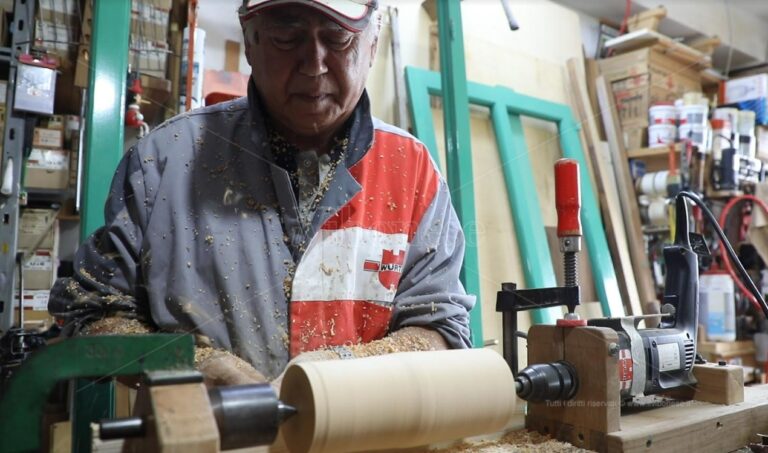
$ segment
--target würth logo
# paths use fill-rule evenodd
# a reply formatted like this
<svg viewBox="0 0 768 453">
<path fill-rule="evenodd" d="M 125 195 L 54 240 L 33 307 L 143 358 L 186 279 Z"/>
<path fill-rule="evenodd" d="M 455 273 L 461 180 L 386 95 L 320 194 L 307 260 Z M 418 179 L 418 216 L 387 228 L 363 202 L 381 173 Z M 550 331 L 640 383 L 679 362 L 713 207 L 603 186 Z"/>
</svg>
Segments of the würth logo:
<svg viewBox="0 0 768 453">
<path fill-rule="evenodd" d="M 393 291 L 397 289 L 405 258 L 405 251 L 400 251 L 396 254 L 391 250 L 384 249 L 382 253 L 381 261 L 366 260 L 364 263 L 364 271 L 377 272 L 379 281 L 386 289 Z"/>
</svg>

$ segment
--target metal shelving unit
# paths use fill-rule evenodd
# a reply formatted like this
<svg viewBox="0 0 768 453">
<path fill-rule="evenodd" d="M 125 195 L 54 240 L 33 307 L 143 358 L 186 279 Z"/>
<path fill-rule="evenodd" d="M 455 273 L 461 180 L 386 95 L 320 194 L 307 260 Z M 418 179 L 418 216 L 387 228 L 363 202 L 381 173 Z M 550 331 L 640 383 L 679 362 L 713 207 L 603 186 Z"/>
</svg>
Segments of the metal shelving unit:
<svg viewBox="0 0 768 453">
<path fill-rule="evenodd" d="M 33 31 L 35 2 L 30 0 L 15 0 L 13 19 L 11 26 L 11 46 L 7 48 L 0 48 L 0 61 L 6 61 L 10 63 L 6 100 L 6 121 L 3 142 L 2 171 L 0 177 L 4 179 L 10 165 L 12 169 L 8 175 L 13 179 L 9 194 L 0 194 L 0 337 L 13 326 L 14 302 L 14 274 L 16 270 L 15 258 L 17 250 L 20 184 L 23 164 L 25 121 L 26 115 L 13 109 L 15 98 L 15 87 L 19 55 L 30 52 L 30 44 L 33 40 Z"/>
</svg>

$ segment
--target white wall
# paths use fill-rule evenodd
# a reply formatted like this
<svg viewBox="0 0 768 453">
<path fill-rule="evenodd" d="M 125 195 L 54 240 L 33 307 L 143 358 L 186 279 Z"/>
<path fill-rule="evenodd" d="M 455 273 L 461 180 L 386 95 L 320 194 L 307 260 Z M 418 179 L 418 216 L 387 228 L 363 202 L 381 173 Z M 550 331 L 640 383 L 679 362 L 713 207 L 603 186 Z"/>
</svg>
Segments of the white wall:
<svg viewBox="0 0 768 453">
<path fill-rule="evenodd" d="M 199 0 L 198 19 L 198 26 L 206 31 L 205 52 L 205 69 L 223 70 L 225 65 L 225 42 L 229 40 L 241 43 L 241 51 L 244 50 L 243 37 L 238 18 L 237 9 L 242 4 L 242 0 Z M 243 52 L 240 57 L 239 71 L 246 74 L 251 73 Z"/>
</svg>

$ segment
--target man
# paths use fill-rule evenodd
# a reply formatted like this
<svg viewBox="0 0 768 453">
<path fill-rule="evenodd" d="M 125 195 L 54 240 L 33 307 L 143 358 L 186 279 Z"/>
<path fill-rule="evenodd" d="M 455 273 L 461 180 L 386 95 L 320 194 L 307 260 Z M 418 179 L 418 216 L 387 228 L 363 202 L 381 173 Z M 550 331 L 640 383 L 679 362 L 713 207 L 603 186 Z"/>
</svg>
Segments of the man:
<svg viewBox="0 0 768 453">
<path fill-rule="evenodd" d="M 171 331 L 194 332 L 200 340 L 195 361 L 212 384 L 233 384 L 276 379 L 290 360 L 346 358 L 400 351 L 469 347 L 468 312 L 475 300 L 466 294 L 457 278 L 463 256 L 463 235 L 451 205 L 448 190 L 424 146 L 406 133 L 372 118 L 364 86 L 376 51 L 379 27 L 376 0 L 249 0 L 239 9 L 252 75 L 247 98 L 192 111 L 162 124 L 127 153 L 116 172 L 106 210 L 106 225 L 87 240 L 76 254 L 75 277 L 59 281 L 53 290 L 50 311 L 69 322 L 70 330 L 83 329 L 88 333 Z"/>
</svg>

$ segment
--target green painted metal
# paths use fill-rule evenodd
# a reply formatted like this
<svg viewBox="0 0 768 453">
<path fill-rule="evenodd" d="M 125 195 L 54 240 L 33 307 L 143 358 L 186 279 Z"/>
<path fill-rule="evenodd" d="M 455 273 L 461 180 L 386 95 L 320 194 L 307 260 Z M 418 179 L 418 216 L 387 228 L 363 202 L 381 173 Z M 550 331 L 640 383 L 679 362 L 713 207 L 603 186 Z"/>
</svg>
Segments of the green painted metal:
<svg viewBox="0 0 768 453">
<path fill-rule="evenodd" d="M 534 187 L 530 162 L 519 117 L 526 116 L 557 123 L 564 157 L 577 159 L 580 164 L 582 191 L 582 221 L 596 288 L 604 316 L 624 316 L 624 311 L 599 209 L 578 133 L 578 127 L 569 107 L 517 93 L 508 88 L 498 86 L 494 87 L 468 82 L 468 95 L 470 103 L 490 108 L 500 154 L 523 265 L 526 286 L 530 288 L 555 286 L 555 277 L 543 223 L 537 203 L 538 198 L 531 196 L 529 188 Z M 429 101 L 430 96 L 441 96 L 442 86 L 439 73 L 407 66 L 406 77 L 415 134 L 428 146 L 435 145 L 434 128 Z M 559 313 L 557 309 L 533 311 L 534 323 L 552 323 Z"/>
<path fill-rule="evenodd" d="M 85 160 L 81 220 L 81 239 L 86 237 L 104 224 L 103 210 L 109 191 L 112 176 L 123 154 L 124 142 L 125 95 L 128 66 L 128 55 L 131 12 L 131 0 L 94 1 L 88 104 L 86 116 L 86 138 L 84 156 Z"/>
<path fill-rule="evenodd" d="M 447 166 L 447 179 L 453 202 L 458 217 L 465 229 L 474 229 L 476 222 L 474 199 L 469 108 L 463 40 L 463 32 L 460 0 L 442 0 L 437 2 L 438 27 L 442 83 L 447 88 L 444 97 L 444 124 Z M 470 324 L 473 346 L 483 347 L 481 294 L 477 241 L 468 239 L 465 248 L 464 261 L 460 277 L 468 293 L 477 295 L 477 302 L 470 314 Z"/>
<path fill-rule="evenodd" d="M 80 453 L 90 453 L 92 449 L 92 438 L 91 423 L 104 419 L 111 419 L 115 417 L 115 385 L 113 379 L 102 379 L 97 381 L 81 378 L 74 380 L 74 409 L 71 416 L 72 436 L 72 451 Z"/>
<path fill-rule="evenodd" d="M 46 400 L 55 383 L 63 380 L 83 377 L 98 378 L 141 374 L 152 370 L 189 369 L 194 368 L 194 338 L 190 335 L 155 334 L 135 336 L 88 336 L 76 337 L 52 344 L 34 353 L 9 383 L 5 394 L 0 403 L 0 451 L 6 453 L 39 451 L 41 417 Z"/>
<path fill-rule="evenodd" d="M 497 103 L 491 106 L 491 116 L 497 140 L 501 163 L 508 195 L 510 209 L 513 214 L 517 241 L 522 259 L 524 277 L 527 287 L 534 288 L 552 287 L 557 286 L 556 276 L 553 268 L 545 230 L 538 199 L 531 189 L 536 187 L 533 176 L 532 167 L 524 137 L 522 124 L 519 116 L 510 116 L 505 104 Z M 555 306 L 546 309 L 536 310 L 532 313 L 534 323 L 553 324 L 561 314 L 561 310 Z"/>
</svg>

